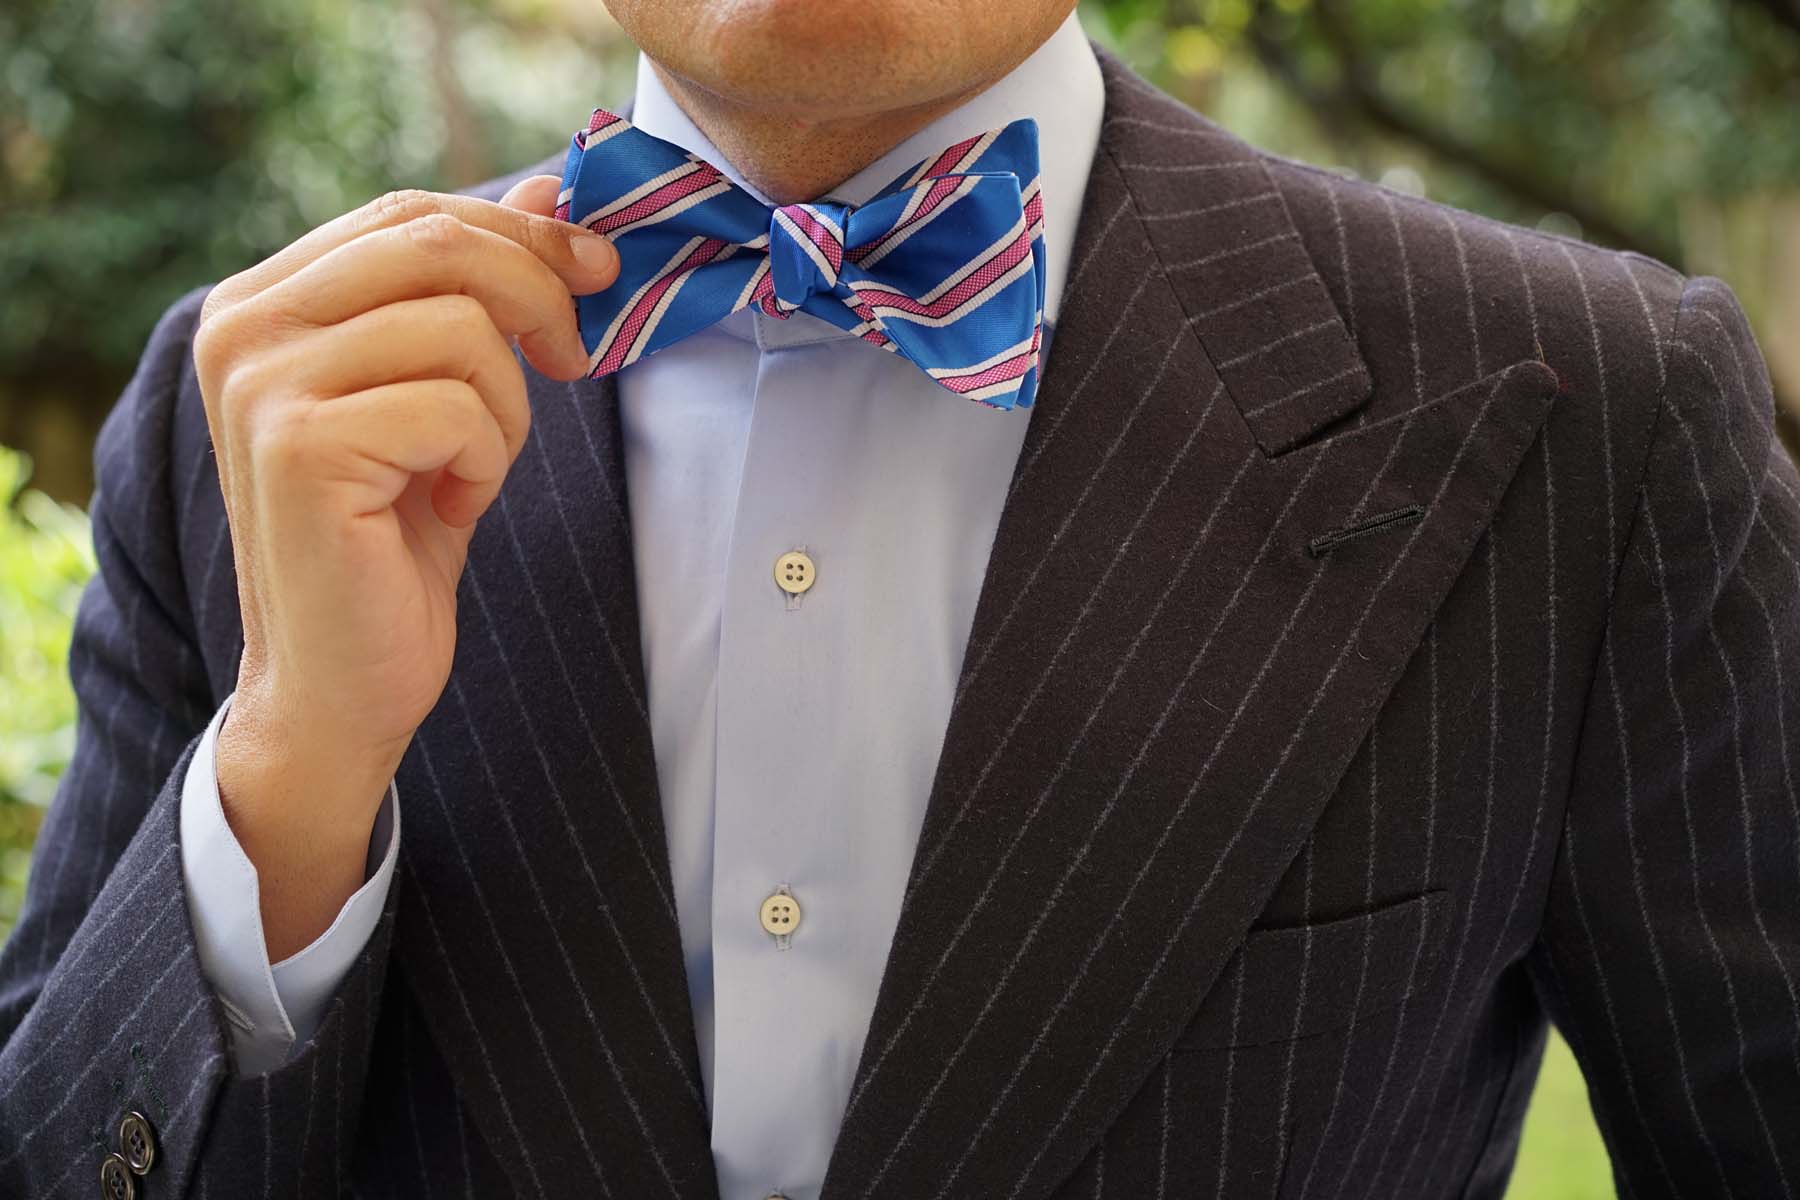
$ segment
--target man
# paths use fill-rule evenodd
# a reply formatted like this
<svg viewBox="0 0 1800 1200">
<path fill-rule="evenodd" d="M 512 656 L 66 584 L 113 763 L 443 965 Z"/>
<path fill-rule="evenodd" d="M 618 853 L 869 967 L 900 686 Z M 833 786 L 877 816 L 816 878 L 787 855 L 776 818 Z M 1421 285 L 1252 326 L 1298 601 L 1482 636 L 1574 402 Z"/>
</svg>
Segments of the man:
<svg viewBox="0 0 1800 1200">
<path fill-rule="evenodd" d="M 1800 1181 L 1800 820 L 1790 742 L 1800 691 L 1800 478 L 1774 435 L 1767 373 L 1732 293 L 1645 259 L 1505 226 L 1259 153 L 1090 49 L 1065 0 L 839 6 L 611 0 L 645 56 L 627 123 L 602 113 L 571 146 L 464 195 L 390 195 L 169 310 L 99 441 L 94 519 L 101 572 L 82 600 L 70 667 L 82 706 L 75 757 L 42 833 L 26 909 L 0 964 L 0 1190 L 13 1194 L 189 1196 L 1043 1197 L 1500 1196 L 1551 1018 L 1582 1061 L 1622 1195 L 1790 1197 Z M 920 319 L 865 320 L 843 264 L 872 255 L 780 224 L 845 222 L 933 185 L 913 165 L 1030 116 L 1039 150 L 970 173 L 1037 248 L 1009 277 L 1043 292 L 984 336 L 1042 354 L 1032 403 L 974 404 L 937 380 L 967 368 Z M 630 156 L 693 167 L 681 149 L 726 175 L 706 193 L 769 216 L 767 240 L 721 241 L 756 270 L 714 320 L 592 379 L 613 311 L 664 267 L 569 194 L 664 186 Z M 893 251 L 893 273 L 977 259 L 975 206 Z"/>
</svg>

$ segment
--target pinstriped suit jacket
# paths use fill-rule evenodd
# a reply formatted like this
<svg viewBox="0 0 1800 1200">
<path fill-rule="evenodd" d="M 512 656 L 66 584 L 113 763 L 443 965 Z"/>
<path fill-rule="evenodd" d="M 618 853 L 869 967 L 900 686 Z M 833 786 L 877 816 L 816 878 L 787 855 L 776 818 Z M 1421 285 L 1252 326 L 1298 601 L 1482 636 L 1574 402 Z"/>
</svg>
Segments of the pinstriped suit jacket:
<svg viewBox="0 0 1800 1200">
<path fill-rule="evenodd" d="M 1624 1195 L 1790 1197 L 1800 1185 L 1800 748 L 1800 477 L 1772 433 L 1770 383 L 1738 305 L 1719 281 L 1506 226 L 1259 153 L 1105 59 L 1108 111 L 1053 354 L 995 542 L 901 917 L 823 1193 L 828 1198 L 1457 1197 L 1501 1194 L 1550 1018 L 1567 1033 L 1586 1074 Z M 529 371 L 534 433 L 475 539 L 461 595 L 456 666 L 468 704 L 440 703 L 404 759 L 407 827 L 387 912 L 313 1040 L 271 1075 L 234 1076 L 220 1008 L 199 972 L 178 869 L 178 786 L 205 720 L 234 682 L 241 637 L 229 537 L 188 348 L 204 288 L 169 310 L 98 441 L 93 509 L 101 572 L 81 600 L 71 667 L 81 705 L 76 754 L 43 829 L 23 918 L 0 960 L 0 1193 L 86 1196 L 121 1112 L 141 1108 L 161 1141 L 143 1196 L 716 1196 L 647 722 L 615 396 L 608 382 L 553 383 Z M 474 191 L 492 199 L 523 173 L 560 171 L 561 153 Z"/>
</svg>

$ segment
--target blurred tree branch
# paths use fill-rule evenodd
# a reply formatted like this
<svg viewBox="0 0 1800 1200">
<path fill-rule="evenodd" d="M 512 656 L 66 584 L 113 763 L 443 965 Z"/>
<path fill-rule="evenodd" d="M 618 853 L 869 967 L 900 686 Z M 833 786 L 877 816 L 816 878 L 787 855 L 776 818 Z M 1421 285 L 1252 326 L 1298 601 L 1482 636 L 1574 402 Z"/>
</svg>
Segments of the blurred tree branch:
<svg viewBox="0 0 1800 1200">
<path fill-rule="evenodd" d="M 421 9 L 430 30 L 433 47 L 431 58 L 432 83 L 441 109 L 445 130 L 443 168 L 449 185 L 459 189 L 479 182 L 491 174 L 489 160 L 474 122 L 456 63 L 456 18 L 446 0 L 422 0 Z"/>
<path fill-rule="evenodd" d="M 1243 31 L 1245 42 L 1261 68 L 1307 108 L 1336 145 L 1356 149 L 1371 131 L 1395 138 L 1535 209 L 1567 214 L 1580 224 L 1584 237 L 1618 248 L 1636 250 L 1686 271 L 1684 247 L 1656 230 L 1639 226 L 1607 209 L 1601 199 L 1577 190 L 1560 174 L 1469 138 L 1388 94 L 1380 82 L 1381 52 L 1360 40 L 1342 0 L 1310 0 L 1298 14 L 1293 4 L 1267 0 L 1250 0 L 1249 19 Z M 1727 8 L 1756 10 L 1774 20 L 1784 30 L 1800 34 L 1800 0 L 1723 0 Z M 1777 425 L 1790 450 L 1800 455 L 1800 407 L 1777 380 Z M 1300 32 L 1314 35 L 1304 41 L 1315 57 L 1303 60 Z M 1320 49 L 1331 71 L 1317 70 Z"/>
<path fill-rule="evenodd" d="M 1279 35 L 1280 16 L 1272 0 L 1254 0 L 1249 31 L 1251 45 L 1260 62 L 1311 109 L 1326 128 L 1342 133 L 1346 112 L 1381 131 L 1414 144 L 1451 165 L 1473 173 L 1498 188 L 1538 208 L 1567 214 L 1579 223 L 1587 234 L 1614 247 L 1638 251 L 1680 267 L 1681 250 L 1648 230 L 1631 228 L 1557 181 L 1518 162 L 1511 161 L 1392 101 L 1376 82 L 1375 66 L 1352 34 L 1336 0 L 1313 0 L 1317 27 L 1339 70 L 1336 85 L 1322 85 L 1309 81 Z M 1744 0 L 1780 4 L 1786 0 Z"/>
<path fill-rule="evenodd" d="M 1800 36 L 1800 0 L 1736 0 L 1737 3 L 1766 12 L 1770 17 Z"/>
</svg>

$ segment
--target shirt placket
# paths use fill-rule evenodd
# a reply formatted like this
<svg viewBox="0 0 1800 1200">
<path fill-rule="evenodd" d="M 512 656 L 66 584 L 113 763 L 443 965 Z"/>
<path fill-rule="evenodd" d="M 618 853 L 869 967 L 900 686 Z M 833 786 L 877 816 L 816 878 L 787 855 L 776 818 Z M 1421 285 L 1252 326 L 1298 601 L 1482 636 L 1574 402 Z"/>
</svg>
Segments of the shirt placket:
<svg viewBox="0 0 1800 1200">
<path fill-rule="evenodd" d="M 846 793 L 832 707 L 848 629 L 842 603 L 833 604 L 832 571 L 853 572 L 856 552 L 842 524 L 845 506 L 834 501 L 834 473 L 852 449 L 855 398 L 822 394 L 813 360 L 841 345 L 767 350 L 761 356 L 738 505 L 725 570 L 719 652 L 712 925 L 714 998 L 713 1139 L 723 1195 L 739 1200 L 758 1200 L 771 1193 L 798 1198 L 815 1194 L 820 1180 L 795 1177 L 795 1163 L 825 1163 L 837 1130 L 797 1118 L 835 1065 L 809 1052 L 795 1021 L 808 1009 L 804 997 L 829 997 L 834 986 L 832 946 L 845 934 L 837 897 L 846 831 L 830 810 Z"/>
</svg>

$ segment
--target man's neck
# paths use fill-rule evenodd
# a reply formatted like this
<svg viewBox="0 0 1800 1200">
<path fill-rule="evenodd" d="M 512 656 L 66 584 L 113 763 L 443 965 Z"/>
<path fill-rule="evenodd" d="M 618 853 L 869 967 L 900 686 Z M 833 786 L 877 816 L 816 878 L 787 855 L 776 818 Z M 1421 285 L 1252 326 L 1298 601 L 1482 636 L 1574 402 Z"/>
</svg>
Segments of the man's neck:
<svg viewBox="0 0 1800 1200">
<path fill-rule="evenodd" d="M 659 82 L 698 128 L 743 175 L 746 180 L 773 202 L 783 204 L 815 200 L 942 115 L 961 105 L 995 82 L 987 79 L 965 90 L 902 109 L 817 121 L 738 105 L 652 63 Z"/>
</svg>

